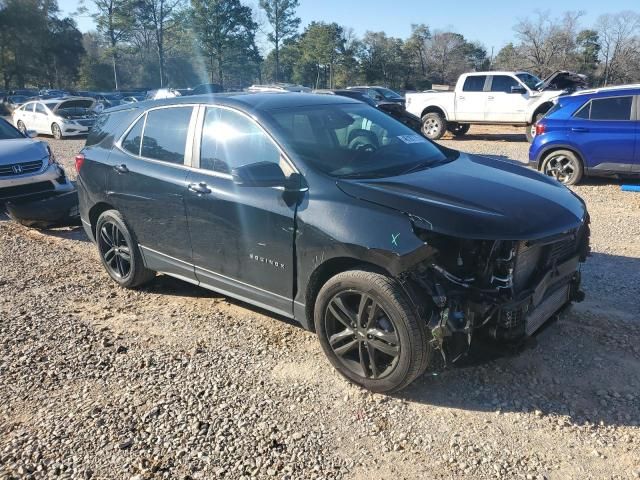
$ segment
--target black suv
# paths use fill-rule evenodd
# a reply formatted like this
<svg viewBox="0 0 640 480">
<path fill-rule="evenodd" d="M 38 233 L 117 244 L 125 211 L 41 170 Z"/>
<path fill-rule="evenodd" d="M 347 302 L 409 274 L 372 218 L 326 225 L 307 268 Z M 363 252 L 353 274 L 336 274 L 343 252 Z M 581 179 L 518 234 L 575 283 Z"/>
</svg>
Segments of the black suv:
<svg viewBox="0 0 640 480">
<path fill-rule="evenodd" d="M 187 97 L 118 107 L 102 113 L 76 160 L 81 217 L 88 235 L 96 242 L 105 270 L 122 287 L 139 287 L 161 272 L 290 317 L 317 333 L 330 362 L 347 378 L 377 392 L 403 388 L 425 371 L 435 351 L 451 362 L 465 353 L 473 341 L 517 342 L 534 332 L 561 307 L 581 297 L 579 266 L 588 253 L 588 214 L 582 200 L 555 180 L 512 163 L 464 154 L 438 146 L 384 113 L 360 102 L 340 96 L 266 93 Z"/>
</svg>

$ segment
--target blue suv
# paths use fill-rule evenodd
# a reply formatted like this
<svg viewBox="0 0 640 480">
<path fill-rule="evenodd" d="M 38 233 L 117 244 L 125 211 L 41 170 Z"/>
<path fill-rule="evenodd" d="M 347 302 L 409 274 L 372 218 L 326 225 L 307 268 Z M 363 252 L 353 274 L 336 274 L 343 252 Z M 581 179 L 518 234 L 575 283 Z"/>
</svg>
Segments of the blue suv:
<svg viewBox="0 0 640 480">
<path fill-rule="evenodd" d="M 621 176 L 640 175 L 640 129 L 638 100 L 640 93 L 640 85 L 587 90 L 559 97 L 556 103 L 536 125 L 536 135 L 529 151 L 529 165 L 567 185 L 577 184 L 584 175 L 597 176 Z"/>
</svg>

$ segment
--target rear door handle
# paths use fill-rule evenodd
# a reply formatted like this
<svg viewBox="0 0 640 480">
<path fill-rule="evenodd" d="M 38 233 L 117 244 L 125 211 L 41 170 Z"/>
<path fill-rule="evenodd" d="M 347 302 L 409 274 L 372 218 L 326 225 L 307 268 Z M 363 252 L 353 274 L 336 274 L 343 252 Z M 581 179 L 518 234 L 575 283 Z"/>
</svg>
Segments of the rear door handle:
<svg viewBox="0 0 640 480">
<path fill-rule="evenodd" d="M 465 96 L 459 96 L 458 99 L 463 100 L 465 99 Z"/>
<path fill-rule="evenodd" d="M 488 96 L 488 98 L 487 96 L 488 100 L 493 100 L 494 98 L 494 96 Z"/>
<path fill-rule="evenodd" d="M 118 164 L 120 165 L 116 165 L 113 167 L 115 171 L 122 174 L 127 173 L 129 173 L 129 170 L 125 164 Z"/>
<path fill-rule="evenodd" d="M 587 132 L 590 130 L 584 127 L 572 127 L 571 130 L 573 132 L 582 133 Z"/>
<path fill-rule="evenodd" d="M 210 194 L 212 191 L 208 186 L 206 183 L 202 182 L 198 183 L 192 183 L 188 185 L 188 189 L 193 192 L 200 194 Z"/>
</svg>

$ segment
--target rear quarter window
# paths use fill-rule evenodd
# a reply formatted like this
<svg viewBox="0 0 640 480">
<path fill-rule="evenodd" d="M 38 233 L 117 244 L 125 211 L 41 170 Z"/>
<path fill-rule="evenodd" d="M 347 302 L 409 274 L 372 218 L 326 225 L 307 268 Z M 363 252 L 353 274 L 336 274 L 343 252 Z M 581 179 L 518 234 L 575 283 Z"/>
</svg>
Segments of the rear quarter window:
<svg viewBox="0 0 640 480">
<path fill-rule="evenodd" d="M 107 141 L 110 145 L 118 138 L 130 124 L 133 119 L 140 111 L 131 109 L 113 112 L 109 112 L 100 114 L 88 135 L 85 146 L 93 146 Z"/>
<path fill-rule="evenodd" d="M 484 90 L 484 86 L 487 76 L 483 75 L 471 75 L 473 76 L 468 76 L 465 80 L 463 87 L 463 91 L 468 92 L 481 92 Z"/>
</svg>

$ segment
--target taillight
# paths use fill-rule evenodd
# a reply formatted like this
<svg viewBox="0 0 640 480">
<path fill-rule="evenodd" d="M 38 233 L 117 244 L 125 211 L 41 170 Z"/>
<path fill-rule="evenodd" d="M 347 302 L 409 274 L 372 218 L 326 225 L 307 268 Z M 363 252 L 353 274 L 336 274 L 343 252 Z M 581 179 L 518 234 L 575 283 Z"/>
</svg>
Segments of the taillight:
<svg viewBox="0 0 640 480">
<path fill-rule="evenodd" d="M 75 156 L 75 166 L 77 173 L 79 173 L 84 163 L 85 159 L 85 158 L 84 154 L 81 153 Z"/>
<path fill-rule="evenodd" d="M 535 127 L 535 131 L 536 135 L 540 135 L 545 133 L 546 127 L 544 123 L 536 123 Z"/>
</svg>

